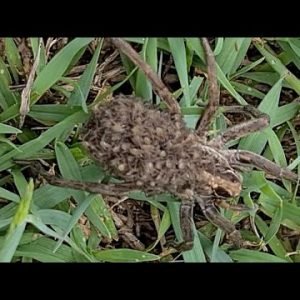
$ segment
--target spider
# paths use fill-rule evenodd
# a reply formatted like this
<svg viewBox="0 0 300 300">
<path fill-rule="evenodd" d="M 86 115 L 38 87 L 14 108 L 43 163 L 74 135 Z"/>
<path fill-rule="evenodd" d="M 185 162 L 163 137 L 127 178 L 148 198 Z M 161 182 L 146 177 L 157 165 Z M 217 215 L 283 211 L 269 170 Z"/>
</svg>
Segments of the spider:
<svg viewBox="0 0 300 300">
<path fill-rule="evenodd" d="M 91 183 L 62 179 L 52 176 L 40 170 L 43 177 L 52 185 L 84 190 L 93 193 L 116 196 L 125 195 L 134 190 L 141 190 L 148 194 L 170 193 L 180 199 L 180 218 L 183 242 L 176 245 L 180 252 L 192 249 L 194 238 L 192 223 L 194 205 L 198 204 L 208 220 L 224 231 L 237 247 L 241 247 L 242 243 L 241 234 L 231 222 L 219 213 L 217 206 L 226 206 L 224 199 L 239 196 L 242 188 L 242 177 L 240 173 L 240 165 L 247 165 L 258 168 L 279 179 L 298 180 L 298 176 L 286 168 L 282 168 L 265 158 L 249 151 L 224 148 L 226 143 L 263 129 L 269 126 L 269 117 L 250 105 L 228 107 L 228 111 L 245 114 L 251 117 L 246 121 L 230 127 L 210 139 L 208 132 L 219 105 L 220 92 L 216 75 L 216 65 L 214 55 L 206 38 L 201 39 L 207 65 L 208 87 L 208 103 L 194 130 L 187 127 L 183 120 L 179 104 L 158 76 L 151 68 L 127 42 L 120 38 L 111 38 L 110 42 L 143 71 L 152 84 L 153 90 L 165 104 L 165 108 L 158 107 L 132 96 L 117 96 L 110 101 L 98 106 L 93 110 L 90 118 L 84 127 L 82 134 L 83 143 L 93 159 L 123 181 L 119 183 Z"/>
</svg>

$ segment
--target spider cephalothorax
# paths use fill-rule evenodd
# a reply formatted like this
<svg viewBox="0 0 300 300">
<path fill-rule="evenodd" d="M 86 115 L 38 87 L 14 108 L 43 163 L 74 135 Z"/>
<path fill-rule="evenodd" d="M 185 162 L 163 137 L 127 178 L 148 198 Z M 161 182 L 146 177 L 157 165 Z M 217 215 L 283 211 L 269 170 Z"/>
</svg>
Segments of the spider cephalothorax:
<svg viewBox="0 0 300 300">
<path fill-rule="evenodd" d="M 113 174 L 124 180 L 122 183 L 86 183 L 77 181 L 63 180 L 44 174 L 50 184 L 85 190 L 94 193 L 101 193 L 105 195 L 122 195 L 134 190 L 142 190 L 148 193 L 157 193 L 168 192 L 180 198 L 181 202 L 180 215 L 182 232 L 185 246 L 180 249 L 190 249 L 193 244 L 192 218 L 194 202 L 198 203 L 206 217 L 214 224 L 222 229 L 233 238 L 234 243 L 240 245 L 241 236 L 230 221 L 221 216 L 215 206 L 221 199 L 238 196 L 241 191 L 242 179 L 238 172 L 240 164 L 250 165 L 263 170 L 278 178 L 284 178 L 294 181 L 298 179 L 297 175 L 254 153 L 242 150 L 231 150 L 223 147 L 228 141 L 242 137 L 250 133 L 266 128 L 269 123 L 269 117 L 252 106 L 238 106 L 230 107 L 227 111 L 247 114 L 252 119 L 229 128 L 211 139 L 207 138 L 210 125 L 219 105 L 219 90 L 217 82 L 214 56 L 207 40 L 203 38 L 202 43 L 206 57 L 209 86 L 209 100 L 206 108 L 199 121 L 196 130 L 188 129 L 181 116 L 180 106 L 159 78 L 128 43 L 121 39 L 113 38 L 112 43 L 142 69 L 151 82 L 155 92 L 165 103 L 167 108 L 163 110 L 137 98 L 125 96 L 117 96 L 109 102 L 97 107 L 92 111 L 90 120 L 85 124 L 83 135 L 83 143 L 94 160 Z"/>
</svg>

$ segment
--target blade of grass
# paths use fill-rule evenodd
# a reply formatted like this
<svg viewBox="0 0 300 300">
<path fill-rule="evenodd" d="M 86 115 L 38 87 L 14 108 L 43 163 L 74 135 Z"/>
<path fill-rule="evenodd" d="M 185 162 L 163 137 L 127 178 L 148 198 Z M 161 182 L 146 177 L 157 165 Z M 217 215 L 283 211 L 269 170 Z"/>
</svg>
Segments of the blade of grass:
<svg viewBox="0 0 300 300">
<path fill-rule="evenodd" d="M 0 251 L 0 262 L 10 262 L 12 259 L 25 229 L 26 225 L 26 218 L 28 214 L 32 198 L 34 188 L 34 184 L 31 178 L 28 184 L 26 191 L 19 204 L 15 215 L 11 223 L 5 239 L 5 241 Z"/>
<path fill-rule="evenodd" d="M 0 188 L 0 196 L 1 198 L 9 200 L 14 202 L 19 203 L 20 199 L 18 195 L 12 192 L 1 187 Z"/>
<path fill-rule="evenodd" d="M 159 225 L 157 236 L 157 238 L 153 245 L 146 251 L 150 251 L 155 248 L 155 247 L 160 241 L 165 234 L 169 228 L 171 224 L 170 214 L 168 210 L 169 209 L 165 209 L 163 216 Z"/>
<path fill-rule="evenodd" d="M 115 224 L 108 206 L 101 195 L 95 195 L 94 199 L 91 204 L 91 209 L 94 213 L 89 216 L 90 221 L 91 220 L 93 224 L 98 224 L 97 228 L 98 228 L 101 234 L 105 237 L 111 240 L 112 239 L 117 240 L 118 238 L 118 233 Z M 98 221 L 101 220 L 100 222 Z"/>
<path fill-rule="evenodd" d="M 237 100 L 239 104 L 244 105 L 248 103 L 243 99 L 244 98 L 240 95 L 239 95 L 226 77 L 222 70 L 221 69 L 218 64 L 216 64 L 216 68 L 217 76 L 218 80 L 227 91 Z M 203 63 L 204 59 L 204 53 L 202 47 L 198 38 L 187 38 L 187 45 L 192 48 L 201 60 Z"/>
<path fill-rule="evenodd" d="M 46 64 L 46 55 L 44 43 L 42 41 L 40 52 L 40 58 L 39 63 L 37 68 L 36 73 L 39 74 L 45 66 Z M 39 46 L 39 42 L 40 38 L 30 38 L 30 41 L 32 49 L 34 56 L 34 58 L 36 58 L 38 51 Z"/>
<path fill-rule="evenodd" d="M 287 163 L 285 153 L 279 140 L 277 135 L 276 134 L 272 129 L 268 128 L 267 127 L 266 134 L 267 138 L 270 149 L 273 157 L 277 165 L 281 166 L 282 167 L 287 167 Z M 287 180 L 283 180 L 284 185 L 289 192 L 292 188 L 291 183 L 291 182 Z"/>
<path fill-rule="evenodd" d="M 60 239 L 63 237 L 62 236 L 44 224 L 39 217 L 32 215 L 28 215 L 26 218 L 27 222 L 33 225 L 43 233 L 47 235 L 56 239 Z M 95 259 L 88 253 L 79 248 L 69 237 L 66 237 L 65 240 L 72 248 L 75 251 L 82 255 L 91 262 L 95 262 Z"/>
<path fill-rule="evenodd" d="M 96 196 L 94 195 L 89 195 L 85 200 L 77 206 L 73 212 L 73 213 L 65 231 L 62 238 L 59 240 L 58 241 L 53 251 L 54 252 L 56 252 L 63 242 L 68 235 L 76 224 L 77 224 L 79 220 Z"/>
<path fill-rule="evenodd" d="M 5 45 L 5 52 L 10 68 L 12 74 L 15 82 L 18 84 L 19 82 L 18 74 L 22 69 L 23 68 L 21 58 L 17 47 L 13 39 L 14 38 L 6 38 L 4 39 Z"/>
<path fill-rule="evenodd" d="M 201 242 L 201 244 L 205 253 L 211 261 L 212 260 L 213 248 L 213 244 L 204 234 L 199 231 L 198 230 L 198 235 Z M 216 249 L 214 255 L 214 262 L 232 262 L 232 260 L 230 256 L 224 251 L 219 247 L 217 248 Z"/>
<path fill-rule="evenodd" d="M 231 75 L 230 79 L 232 80 L 233 79 L 239 77 L 244 74 L 248 72 L 253 69 L 264 61 L 266 59 L 263 57 L 259 59 L 258 60 L 251 63 L 242 68 L 238 71 Z"/>
<path fill-rule="evenodd" d="M 264 98 L 258 107 L 260 111 L 266 113 L 270 116 L 271 124 L 274 115 L 276 115 L 277 109 L 279 102 L 280 95 L 282 87 L 282 79 L 280 79 L 271 89 Z M 255 153 L 260 154 L 263 150 L 267 142 L 266 130 L 254 133 L 247 137 L 241 139 L 239 145 L 239 149 L 246 149 Z"/>
<path fill-rule="evenodd" d="M 280 76 L 280 77 L 285 79 L 285 80 L 291 87 L 293 89 L 300 95 L 300 80 L 285 67 L 280 60 L 269 52 L 266 48 L 262 47 L 259 43 L 255 42 L 254 43 L 255 46 L 261 54 L 266 58 L 266 60 L 270 65 Z"/>
<path fill-rule="evenodd" d="M 241 63 L 246 53 L 251 42 L 251 38 L 225 38 L 224 41 L 223 45 L 222 50 L 219 54 L 216 59 L 218 64 L 222 70 L 225 75 L 229 75 L 233 73 Z"/>
<path fill-rule="evenodd" d="M 269 244 L 269 246 L 276 256 L 286 260 L 286 261 L 291 262 L 292 262 L 292 259 L 290 257 L 286 256 L 287 252 L 284 247 L 281 241 L 275 236 L 269 241 L 268 246 Z M 260 232 L 265 236 L 269 229 L 267 225 L 262 219 L 262 218 L 257 215 L 256 214 L 255 223 Z"/>
<path fill-rule="evenodd" d="M 23 245 L 18 247 L 15 253 L 15 256 L 20 256 L 20 257 L 24 256 L 29 257 L 40 262 L 49 263 L 72 262 L 74 262 L 74 258 L 72 248 L 67 245 L 62 245 L 55 254 L 52 250 L 55 244 L 55 241 L 50 239 L 46 237 L 42 237 L 25 245 Z"/>
<path fill-rule="evenodd" d="M 257 98 L 262 99 L 265 97 L 265 94 L 256 89 L 244 84 L 237 82 L 231 81 L 232 86 L 239 92 L 242 94 L 244 94 L 252 96 Z"/>
<path fill-rule="evenodd" d="M 154 72 L 157 72 L 157 39 L 155 38 L 147 38 L 144 43 L 141 54 L 144 60 L 150 65 Z M 152 86 L 150 82 L 146 76 L 145 76 L 144 72 L 139 69 L 137 72 L 136 77 L 136 83 L 135 87 L 136 95 L 148 101 L 148 100 L 152 101 Z"/>
<path fill-rule="evenodd" d="M 23 198 L 26 192 L 28 184 L 24 176 L 20 170 L 19 169 L 15 169 L 10 173 L 12 173 L 14 181 L 14 183 L 16 187 L 21 198 Z"/>
<path fill-rule="evenodd" d="M 98 261 L 107 262 L 139 262 L 143 262 L 160 260 L 160 256 L 141 251 L 129 249 L 114 249 L 110 250 L 93 251 L 93 252 L 94 257 L 95 256 Z"/>
<path fill-rule="evenodd" d="M 63 132 L 68 129 L 70 129 L 76 124 L 84 122 L 88 116 L 84 112 L 80 111 L 80 112 L 74 114 L 68 117 L 64 120 L 41 134 L 39 137 L 20 146 L 19 148 L 23 153 L 20 154 L 17 150 L 13 150 L 0 157 L 0 171 L 7 169 L 4 163 L 6 163 L 10 159 L 14 157 L 17 159 L 24 159 L 29 156 L 41 150 L 42 149 Z"/>
<path fill-rule="evenodd" d="M 188 76 L 187 72 L 188 70 L 187 66 L 186 53 L 184 38 L 168 38 L 168 40 L 170 47 L 172 55 L 173 56 L 176 69 L 179 79 L 181 87 L 183 90 L 184 97 L 185 101 L 184 106 L 190 106 L 191 104 L 191 99 L 189 91 L 189 87 Z"/>
<path fill-rule="evenodd" d="M 274 262 L 287 262 L 286 260 L 270 254 L 266 253 L 259 252 L 254 250 L 245 249 L 241 249 L 239 250 L 231 251 L 229 255 L 232 259 L 237 261 L 240 262 L 249 262 L 253 263 L 255 262 L 259 263 Z"/>
<path fill-rule="evenodd" d="M 8 87 L 8 86 L 12 84 L 12 80 L 9 72 L 7 67 L 6 66 L 6 65 L 2 58 L 0 56 L 0 78 L 1 78 L 0 80 L 3 80 L 5 85 Z"/>
<path fill-rule="evenodd" d="M 57 123 L 62 121 L 67 117 L 81 110 L 81 108 L 79 107 L 62 104 L 44 104 L 42 105 L 33 105 L 30 112 L 29 111 L 28 115 L 44 125 L 49 126 L 55 125 Z"/>
<path fill-rule="evenodd" d="M 81 191 L 69 189 L 71 193 L 79 205 L 79 211 L 84 209 L 85 213 L 90 221 L 105 237 L 112 238 L 110 231 L 104 221 L 104 220 L 109 222 L 107 218 L 111 217 L 106 214 L 106 218 L 102 218 L 99 214 L 99 210 L 101 210 L 101 205 L 99 208 L 100 203 L 96 203 L 100 197 Z M 67 146 L 60 142 L 56 143 L 56 155 L 58 163 L 59 168 L 64 178 L 69 179 L 82 180 L 82 176 L 78 165 L 75 159 L 71 153 Z M 86 208 L 84 202 L 90 202 Z M 115 230 L 111 233 L 115 235 Z M 89 198 L 92 196 L 92 199 Z M 94 201 L 91 200 L 94 199 Z M 111 231 L 112 230 L 110 226 Z"/>
<path fill-rule="evenodd" d="M 0 134 L 17 134 L 22 132 L 22 131 L 16 128 L 9 125 L 4 124 L 0 123 Z"/>
<path fill-rule="evenodd" d="M 87 98 L 92 84 L 94 75 L 95 75 L 97 64 L 102 46 L 103 44 L 103 37 L 99 42 L 94 54 L 90 62 L 84 72 L 81 76 L 79 81 L 68 100 L 68 104 L 72 106 L 81 105 L 83 111 L 87 113 L 88 111 L 86 103 Z"/>
<path fill-rule="evenodd" d="M 192 250 L 186 251 L 182 253 L 185 262 L 206 262 L 206 260 L 201 243 L 198 236 L 197 231 L 193 225 L 194 234 L 195 238 L 194 239 L 194 246 Z M 180 204 L 178 203 L 170 203 L 172 202 L 168 203 L 168 207 L 170 214 L 173 227 L 177 239 L 180 243 L 182 240 L 182 236 L 180 223 L 179 216 L 179 210 Z"/>
<path fill-rule="evenodd" d="M 71 63 L 77 53 L 84 48 L 88 46 L 88 45 L 94 38 L 76 38 L 73 40 L 57 53 L 38 75 L 35 81 L 32 89 L 31 98 L 31 103 L 33 104 L 50 88 L 61 78 Z"/>
</svg>

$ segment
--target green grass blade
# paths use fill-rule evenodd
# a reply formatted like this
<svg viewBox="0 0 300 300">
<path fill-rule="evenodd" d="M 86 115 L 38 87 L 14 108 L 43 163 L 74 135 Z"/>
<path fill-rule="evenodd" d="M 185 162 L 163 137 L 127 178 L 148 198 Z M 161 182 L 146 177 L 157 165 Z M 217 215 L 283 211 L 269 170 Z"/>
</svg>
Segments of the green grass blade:
<svg viewBox="0 0 300 300">
<path fill-rule="evenodd" d="M 83 180 L 82 179 L 81 174 L 77 163 L 74 157 L 67 146 L 63 143 L 58 141 L 55 145 L 55 151 L 59 168 L 63 177 L 67 179 Z"/>
<path fill-rule="evenodd" d="M 13 150 L 0 157 L 0 171 L 1 171 L 7 168 L 4 163 L 6 163 L 10 159 L 14 157 L 18 159 L 24 159 L 29 156 L 39 151 L 49 144 L 50 142 L 65 131 L 70 129 L 76 124 L 84 122 L 88 116 L 84 112 L 80 111 L 80 112 L 74 114 L 42 133 L 39 137 L 20 146 L 18 149 L 22 151 L 21 155 L 17 150 Z"/>
<path fill-rule="evenodd" d="M 89 215 L 89 218 L 103 236 L 111 240 L 112 239 L 117 240 L 118 238 L 118 233 L 115 224 L 108 206 L 101 195 L 95 195 L 94 199 L 91 204 L 91 210 L 94 213 Z"/>
<path fill-rule="evenodd" d="M 55 254 L 52 250 L 54 247 L 56 242 L 46 237 L 42 237 L 25 245 L 23 245 L 18 247 L 17 251 L 15 253 L 16 257 L 17 256 L 23 257 L 21 256 L 29 257 L 40 262 L 47 263 L 57 263 L 70 262 L 74 262 L 74 258 L 72 248 L 67 245 L 62 245 Z"/>
<path fill-rule="evenodd" d="M 61 229 L 61 231 L 66 231 L 69 223 L 71 219 L 71 215 L 68 213 L 64 211 L 55 209 L 40 209 L 35 212 L 35 216 L 37 216 L 45 225 L 49 225 Z"/>
<path fill-rule="evenodd" d="M 277 165 L 281 166 L 282 167 L 287 167 L 287 163 L 285 153 L 283 149 L 280 141 L 278 137 L 275 132 L 272 129 L 268 128 L 267 128 L 266 132 L 268 143 L 269 144 L 272 155 Z M 288 191 L 291 191 L 291 182 L 286 180 L 283 181 L 285 186 Z"/>
<path fill-rule="evenodd" d="M 9 200 L 14 202 L 19 203 L 20 199 L 18 195 L 1 187 L 0 188 L 0 196 L 1 198 Z"/>
<path fill-rule="evenodd" d="M 266 189 L 268 189 L 268 192 L 274 197 L 272 197 L 278 204 L 278 206 L 275 211 L 269 228 L 265 236 L 265 243 L 268 244 L 277 233 L 280 227 L 282 219 L 283 213 L 283 201 L 271 187 L 267 186 L 265 188 L 264 186 L 263 192 L 267 193 L 266 192 Z"/>
<path fill-rule="evenodd" d="M 192 80 L 189 87 L 189 94 L 193 103 L 195 102 L 195 99 L 198 91 L 203 81 L 203 77 L 197 76 L 195 76 Z M 180 100 L 180 104 L 183 106 L 184 103 L 186 103 L 186 100 L 184 94 L 183 96 Z M 187 108 L 188 107 L 183 107 L 183 109 Z M 199 118 L 199 115 L 196 116 Z"/>
<path fill-rule="evenodd" d="M 86 208 L 86 214 L 89 220 L 105 237 L 111 238 L 116 236 L 116 231 L 113 227 L 111 223 L 111 215 L 100 205 L 104 203 L 97 200 L 101 199 L 100 196 L 94 197 L 91 197 L 95 200 L 93 202 L 90 198 L 91 195 L 83 191 L 73 190 L 69 189 L 71 193 L 80 205 L 81 209 Z M 76 161 L 67 146 L 62 143 L 58 142 L 56 145 L 56 154 L 59 167 L 63 177 L 69 179 L 82 180 L 82 176 L 78 165 Z M 85 208 L 85 204 L 84 204 L 87 200 L 92 205 L 89 205 Z M 105 218 L 100 216 L 105 213 Z"/>
<path fill-rule="evenodd" d="M 272 120 L 277 112 L 277 109 L 279 102 L 280 95 L 282 87 L 282 79 L 280 79 L 271 89 L 260 104 L 258 108 L 263 112 L 267 113 L 270 117 L 272 124 Z M 240 149 L 246 149 L 253 152 L 260 154 L 263 150 L 267 142 L 267 137 L 265 133 L 266 130 L 262 130 L 264 131 L 254 133 L 247 137 L 241 139 L 239 146 Z"/>
<path fill-rule="evenodd" d="M 72 93 L 68 101 L 68 104 L 72 106 L 81 105 L 83 110 L 87 113 L 88 111 L 87 107 L 86 102 L 91 86 L 96 69 L 100 53 L 103 43 L 103 39 L 101 39 L 90 62 L 84 72 L 81 76 L 79 81 Z"/>
<path fill-rule="evenodd" d="M 170 47 L 172 55 L 173 56 L 176 69 L 179 79 L 182 90 L 183 88 L 183 93 L 185 97 L 185 102 L 184 106 L 190 106 L 191 104 L 191 99 L 189 91 L 188 71 L 187 66 L 186 51 L 185 47 L 184 38 L 168 38 L 168 40 Z"/>
<path fill-rule="evenodd" d="M 240 94 L 236 92 L 236 91 L 229 81 L 226 77 L 219 65 L 217 63 L 216 68 L 217 76 L 218 80 L 227 91 L 237 100 L 239 104 L 243 105 L 247 104 L 247 103 Z M 203 49 L 198 38 L 187 38 L 187 43 L 191 49 L 193 49 L 198 56 L 201 60 L 202 61 L 204 61 L 204 54 Z"/>
<path fill-rule="evenodd" d="M 198 230 L 198 235 L 201 242 L 201 244 L 205 253 L 212 262 L 212 259 L 213 257 L 214 259 L 213 261 L 216 262 L 232 262 L 232 260 L 230 256 L 224 251 L 219 247 L 215 249 L 214 257 L 213 256 L 213 244 L 204 234 L 199 231 Z"/>
<path fill-rule="evenodd" d="M 17 188 L 19 194 L 21 198 L 23 198 L 26 192 L 28 184 L 24 176 L 20 170 L 18 169 L 14 169 L 12 172 L 13 177 L 15 185 Z"/>
<path fill-rule="evenodd" d="M 19 204 L 15 215 L 11 223 L 5 239 L 5 241 L 0 251 L 0 262 L 10 262 L 12 259 L 19 243 L 25 229 L 26 225 L 26 218 L 28 214 L 32 198 L 34 186 L 33 180 L 31 178 L 28 184 L 26 191 Z"/>
<path fill-rule="evenodd" d="M 18 116 L 19 114 L 19 104 L 13 104 L 13 105 L 6 109 L 1 113 L 0 114 L 0 122 L 6 122 Z"/>
<path fill-rule="evenodd" d="M 268 244 L 269 246 L 276 256 L 286 260 L 286 261 L 291 262 L 292 262 L 292 259 L 290 257 L 286 256 L 287 252 L 284 247 L 281 241 L 275 235 L 269 242 Z M 257 215 L 256 214 L 255 223 L 260 232 L 265 236 L 269 230 L 269 228 L 265 222 Z"/>
<path fill-rule="evenodd" d="M 26 218 L 27 222 L 33 225 L 43 233 L 46 235 L 47 235 L 56 239 L 60 239 L 63 237 L 62 236 L 44 224 L 40 218 L 34 215 L 28 215 Z M 66 237 L 65 240 L 72 248 L 75 251 L 82 255 L 86 258 L 88 259 L 88 261 L 94 262 L 95 260 L 93 257 L 86 252 L 81 249 L 68 237 Z"/>
<path fill-rule="evenodd" d="M 230 78 L 231 80 L 235 78 L 239 77 L 244 74 L 248 72 L 253 69 L 264 61 L 266 59 L 263 57 L 259 59 L 258 60 L 251 63 L 242 68 L 238 71 L 233 74 Z"/>
<path fill-rule="evenodd" d="M 34 103 L 50 88 L 59 80 L 60 80 L 63 75 L 71 63 L 75 56 L 78 52 L 89 44 L 94 38 L 76 38 L 67 45 L 57 53 L 38 75 L 33 85 L 32 89 L 31 98 L 31 102 Z"/>
<path fill-rule="evenodd" d="M 14 38 L 5 38 L 5 52 L 10 68 L 12 74 L 15 82 L 18 83 L 19 79 L 18 76 L 18 72 L 22 70 L 24 68 L 23 67 L 20 55 L 17 47 L 13 39 Z"/>
<path fill-rule="evenodd" d="M 16 128 L 9 125 L 4 124 L 0 123 L 0 134 L 17 134 L 22 132 L 22 131 Z"/>
<path fill-rule="evenodd" d="M 171 224 L 170 214 L 167 208 L 166 210 L 165 208 L 163 216 L 159 225 L 157 238 L 153 245 L 147 250 L 150 251 L 155 248 L 155 247 L 159 242 L 161 239 L 165 234 L 169 228 Z"/>
<path fill-rule="evenodd" d="M 39 74 L 45 66 L 46 64 L 46 53 L 44 44 L 42 41 L 40 52 L 39 64 L 37 68 L 36 73 Z M 34 56 L 35 59 L 36 57 L 38 52 L 39 42 L 40 38 L 30 38 L 30 41 L 32 49 Z"/>
<path fill-rule="evenodd" d="M 216 59 L 218 64 L 222 70 L 225 75 L 233 74 L 242 61 L 246 53 L 251 42 L 251 38 L 225 38 L 224 41 L 223 45 L 222 50 Z"/>
<path fill-rule="evenodd" d="M 6 66 L 6 65 L 2 58 L 0 56 L 0 78 L 1 78 L 0 80 L 3 80 L 6 86 L 8 86 L 12 84 L 12 80 L 9 72 L 7 67 Z"/>
<path fill-rule="evenodd" d="M 249 95 L 255 97 L 259 99 L 263 99 L 265 96 L 265 94 L 256 89 L 244 84 L 237 82 L 231 81 L 232 86 L 236 89 L 239 93 Z"/>
<path fill-rule="evenodd" d="M 1 115 L 5 113 L 6 110 L 17 103 L 17 99 L 15 95 L 10 89 L 5 79 L 1 73 L 0 74 L 0 107 L 5 111 L 1 113 Z M 4 121 L 4 118 L 2 117 L 1 116 L 0 121 Z"/>
<path fill-rule="evenodd" d="M 266 59 L 266 60 L 270 65 L 280 76 L 280 77 L 285 79 L 286 81 L 291 87 L 293 89 L 300 95 L 300 81 L 295 75 L 291 73 L 279 59 L 273 55 L 259 44 L 254 42 L 254 44 L 259 51 Z"/>
<path fill-rule="evenodd" d="M 98 261 L 105 262 L 116 262 L 114 263 L 121 262 L 133 262 L 131 263 L 155 261 L 160 260 L 160 256 L 141 251 L 129 249 L 113 249 L 111 250 L 92 251 L 94 256 L 95 256 Z"/>
<path fill-rule="evenodd" d="M 145 61 L 149 64 L 154 72 L 157 72 L 157 39 L 155 38 L 147 38 L 144 43 L 141 55 Z M 136 77 L 136 83 L 135 87 L 136 95 L 146 100 L 152 100 L 152 86 L 150 82 L 145 75 L 143 71 L 139 69 L 137 72 Z"/>
<path fill-rule="evenodd" d="M 43 185 L 43 186 L 34 191 L 33 199 L 33 203 L 42 209 L 46 209 L 54 207 L 63 201 L 71 196 L 71 194 L 69 190 L 61 187 L 57 187 L 46 184 L 48 185 Z"/>
<path fill-rule="evenodd" d="M 277 109 L 276 114 L 272 116 L 271 121 L 271 127 L 274 127 L 282 124 L 294 118 L 298 112 L 300 107 L 300 103 L 294 102 L 287 104 L 282 106 Z"/>
<path fill-rule="evenodd" d="M 7 218 L 9 219 L 0 219 L 0 229 L 6 229 L 10 224 L 12 220 L 12 218 Z"/>
<path fill-rule="evenodd" d="M 64 104 L 45 104 L 41 105 L 33 105 L 28 115 L 29 116 L 33 118 L 39 122 L 47 126 L 52 126 L 59 122 L 63 121 L 65 118 L 77 112 L 81 111 L 81 107 L 72 106 Z"/>
<path fill-rule="evenodd" d="M 201 242 L 198 236 L 197 231 L 194 226 L 194 229 L 193 227 L 195 237 L 194 240 L 194 246 L 192 250 L 186 251 L 182 253 L 185 262 L 206 262 L 206 260 L 203 249 L 201 243 Z M 170 214 L 172 223 L 178 243 L 182 241 L 182 236 L 180 223 L 179 216 L 179 208 L 180 204 L 178 203 L 174 203 L 168 202 L 168 207 Z"/>
<path fill-rule="evenodd" d="M 254 250 L 244 249 L 239 249 L 241 250 L 231 251 L 229 255 L 232 259 L 237 261 L 240 262 L 249 262 L 253 263 L 255 262 L 259 263 L 276 262 L 287 262 L 286 260 L 270 254 L 266 253 L 259 252 Z"/>
<path fill-rule="evenodd" d="M 65 239 L 71 231 L 73 228 L 78 222 L 80 218 L 84 213 L 94 199 L 95 197 L 95 195 L 89 195 L 85 200 L 85 201 L 79 204 L 73 212 L 72 216 L 62 238 L 57 243 L 54 250 L 52 251 L 56 252 L 57 250 L 62 244 Z"/>
<path fill-rule="evenodd" d="M 286 55 L 289 59 L 291 61 L 295 64 L 298 69 L 300 68 L 300 58 L 297 54 L 297 51 L 294 51 L 294 50 L 291 46 L 289 42 L 284 42 L 278 41 L 278 43 L 280 46 L 284 51 L 283 53 L 286 54 Z M 283 64 L 283 60 L 282 58 L 280 59 L 282 62 Z M 285 62 L 284 65 L 287 65 Z"/>
</svg>

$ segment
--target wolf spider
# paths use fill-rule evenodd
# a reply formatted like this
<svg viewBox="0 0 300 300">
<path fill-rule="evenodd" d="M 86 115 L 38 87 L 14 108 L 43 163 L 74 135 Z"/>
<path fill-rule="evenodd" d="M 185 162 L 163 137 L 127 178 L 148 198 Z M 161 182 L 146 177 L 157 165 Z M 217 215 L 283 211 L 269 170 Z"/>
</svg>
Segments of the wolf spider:
<svg viewBox="0 0 300 300">
<path fill-rule="evenodd" d="M 208 91 L 209 100 L 205 110 L 199 120 L 195 130 L 188 129 L 183 122 L 179 104 L 158 76 L 151 68 L 127 42 L 119 38 L 110 38 L 111 43 L 130 59 L 137 66 L 143 71 L 152 84 L 153 90 L 163 101 L 168 109 L 161 109 L 144 103 L 132 97 L 120 96 L 96 109 L 87 124 L 83 139 L 85 145 L 96 162 L 104 163 L 112 173 L 125 181 L 121 183 L 89 183 L 72 180 L 59 179 L 42 171 L 42 176 L 52 185 L 84 190 L 93 193 L 116 196 L 125 195 L 134 190 L 142 190 L 148 194 L 156 194 L 164 192 L 168 192 L 181 199 L 180 216 L 183 242 L 176 245 L 178 250 L 184 251 L 192 248 L 194 239 L 192 227 L 193 209 L 195 202 L 199 205 L 207 219 L 226 233 L 236 246 L 240 247 L 242 239 L 240 233 L 230 221 L 221 216 L 216 206 L 226 205 L 224 199 L 239 196 L 242 188 L 242 179 L 239 173 L 241 165 L 248 165 L 260 169 L 277 178 L 297 181 L 298 176 L 286 168 L 282 168 L 262 156 L 243 150 L 228 149 L 224 147 L 226 143 L 263 129 L 269 126 L 269 117 L 250 105 L 228 107 L 227 111 L 245 114 L 251 118 L 246 121 L 231 127 L 209 139 L 208 131 L 219 106 L 220 91 L 217 83 L 216 66 L 214 55 L 206 38 L 201 39 L 207 63 Z"/>
</svg>

